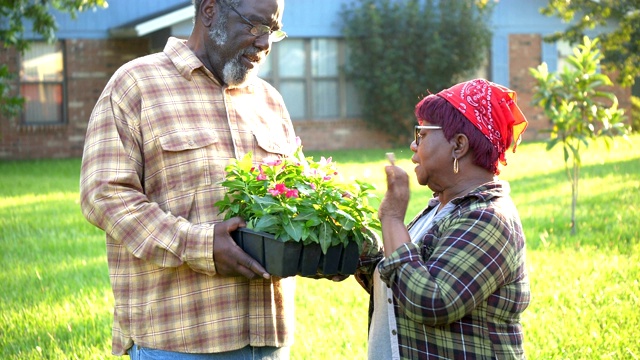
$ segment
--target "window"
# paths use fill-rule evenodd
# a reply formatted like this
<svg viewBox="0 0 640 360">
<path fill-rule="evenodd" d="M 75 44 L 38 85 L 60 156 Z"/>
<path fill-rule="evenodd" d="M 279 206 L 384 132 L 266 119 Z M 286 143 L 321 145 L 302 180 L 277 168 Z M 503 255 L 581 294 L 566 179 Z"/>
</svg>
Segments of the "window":
<svg viewBox="0 0 640 360">
<path fill-rule="evenodd" d="M 566 59 L 570 56 L 575 56 L 573 52 L 575 47 L 576 47 L 580 44 L 575 43 L 571 43 L 567 41 L 563 40 L 556 41 L 557 57 L 557 65 L 556 72 L 562 72 L 566 68 L 570 69 L 571 71 L 575 70 L 574 66 L 570 64 Z M 601 70 L 599 64 L 596 69 L 596 72 L 600 73 Z M 551 71 L 553 69 L 548 69 Z"/>
<path fill-rule="evenodd" d="M 557 63 L 557 67 L 556 71 L 564 71 L 564 68 L 570 66 L 568 67 L 573 68 L 567 63 L 566 58 L 573 54 L 573 50 L 571 44 L 567 41 L 561 40 L 556 42 L 558 60 Z M 552 69 L 549 70 L 552 71 Z"/>
<path fill-rule="evenodd" d="M 260 76 L 279 90 L 283 97 L 293 120 L 300 120 L 339 119 L 360 116 L 360 111 L 357 95 L 354 86 L 346 80 L 340 68 L 346 61 L 346 53 L 344 44 L 341 40 L 324 38 L 306 39 L 291 38 L 274 45 L 271 54 L 260 71 Z"/>
<path fill-rule="evenodd" d="M 64 122 L 65 87 L 64 80 L 64 66 L 62 46 L 61 42 L 50 44 L 42 42 L 33 42 L 21 58 L 20 74 L 21 94 L 25 99 L 23 115 L 23 124 L 59 124 Z"/>
</svg>

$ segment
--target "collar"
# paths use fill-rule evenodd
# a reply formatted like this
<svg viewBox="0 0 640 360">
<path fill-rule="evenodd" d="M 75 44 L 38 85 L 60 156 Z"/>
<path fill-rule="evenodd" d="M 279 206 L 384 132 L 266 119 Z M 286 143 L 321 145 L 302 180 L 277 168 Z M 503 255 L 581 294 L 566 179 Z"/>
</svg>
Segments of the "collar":
<svg viewBox="0 0 640 360">
<path fill-rule="evenodd" d="M 192 80 L 192 73 L 197 70 L 200 69 L 218 85 L 222 86 L 212 73 L 209 71 L 195 54 L 187 45 L 185 40 L 179 39 L 174 37 L 170 37 L 167 42 L 163 51 L 168 57 L 170 59 L 181 76 L 188 80 Z"/>
<path fill-rule="evenodd" d="M 470 201 L 475 198 L 483 202 L 487 202 L 494 198 L 508 195 L 510 192 L 510 187 L 507 181 L 495 180 L 481 185 L 465 195 L 452 199 L 451 203 L 457 206 L 466 201 Z M 430 199 L 427 206 L 419 213 L 415 217 L 407 226 L 412 226 L 415 221 L 434 208 L 434 207 L 439 206 L 440 202 L 436 194 L 434 194 L 434 197 Z"/>
<path fill-rule="evenodd" d="M 506 181 L 495 180 L 481 185 L 467 194 L 451 200 L 452 203 L 457 205 L 461 203 L 465 200 L 473 197 L 477 198 L 482 201 L 486 202 L 496 197 L 499 197 L 507 195 L 510 193 L 510 186 Z"/>
<path fill-rule="evenodd" d="M 182 76 L 189 81 L 191 81 L 193 76 L 193 72 L 199 69 L 211 79 L 219 86 L 223 86 L 216 78 L 211 71 L 204 66 L 204 65 L 191 49 L 186 45 L 187 41 L 170 36 L 163 51 L 172 62 L 179 73 Z M 247 88 L 251 89 L 255 81 L 259 81 L 257 77 L 256 77 L 239 87 L 229 88 L 232 89 L 236 89 Z"/>
</svg>

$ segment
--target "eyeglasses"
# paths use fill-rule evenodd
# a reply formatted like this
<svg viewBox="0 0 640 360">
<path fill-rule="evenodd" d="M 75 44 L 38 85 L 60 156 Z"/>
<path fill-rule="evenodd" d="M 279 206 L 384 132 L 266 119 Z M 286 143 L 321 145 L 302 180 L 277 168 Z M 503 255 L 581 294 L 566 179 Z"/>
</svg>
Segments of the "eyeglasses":
<svg viewBox="0 0 640 360">
<path fill-rule="evenodd" d="M 232 9 L 246 24 L 251 26 L 250 33 L 254 36 L 259 37 L 268 34 L 270 42 L 278 42 L 282 40 L 287 36 L 286 32 L 281 30 L 277 30 L 273 31 L 269 26 L 262 24 L 258 25 L 254 25 L 250 20 L 241 14 L 230 4 L 223 2 Z"/>
<path fill-rule="evenodd" d="M 419 126 L 421 125 L 416 125 L 415 128 L 415 140 L 416 146 L 419 146 L 422 138 L 424 137 L 420 134 L 421 130 L 438 130 L 443 128 L 441 126 L 429 125 Z"/>
</svg>

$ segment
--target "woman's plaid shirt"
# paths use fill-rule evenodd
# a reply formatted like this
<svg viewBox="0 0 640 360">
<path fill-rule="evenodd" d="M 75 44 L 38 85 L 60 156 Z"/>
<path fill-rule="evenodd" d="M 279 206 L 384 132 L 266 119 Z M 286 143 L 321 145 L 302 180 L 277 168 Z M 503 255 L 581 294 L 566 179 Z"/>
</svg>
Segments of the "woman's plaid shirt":
<svg viewBox="0 0 640 360">
<path fill-rule="evenodd" d="M 419 359 L 520 359 L 525 357 L 523 346 L 523 329 L 519 318 L 530 302 L 530 291 L 525 262 L 525 239 L 518 213 L 509 195 L 509 185 L 504 182 L 491 182 L 480 187 L 463 197 L 451 201 L 456 205 L 450 214 L 437 221 L 425 235 L 419 245 L 405 244 L 378 265 L 382 279 L 393 290 L 398 340 L 402 358 Z M 430 205 L 416 219 L 430 210 Z M 364 278 L 363 285 L 371 283 Z"/>
</svg>

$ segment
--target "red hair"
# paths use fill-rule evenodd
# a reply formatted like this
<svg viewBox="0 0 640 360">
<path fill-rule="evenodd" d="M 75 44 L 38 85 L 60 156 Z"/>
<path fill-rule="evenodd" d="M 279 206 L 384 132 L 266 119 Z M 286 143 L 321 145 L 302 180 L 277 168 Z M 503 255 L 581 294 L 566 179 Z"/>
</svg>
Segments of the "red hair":
<svg viewBox="0 0 640 360">
<path fill-rule="evenodd" d="M 415 107 L 415 115 L 421 125 L 424 122 L 434 125 L 442 126 L 442 130 L 445 137 L 449 142 L 456 134 L 464 134 L 469 140 L 469 146 L 473 153 L 473 163 L 497 175 L 500 173 L 498 167 L 499 153 L 486 136 L 459 111 L 455 107 L 442 97 L 435 95 L 428 95 L 419 102 Z"/>
</svg>

